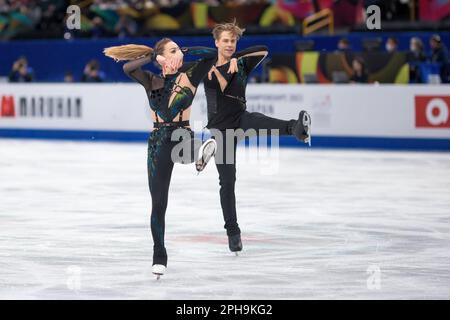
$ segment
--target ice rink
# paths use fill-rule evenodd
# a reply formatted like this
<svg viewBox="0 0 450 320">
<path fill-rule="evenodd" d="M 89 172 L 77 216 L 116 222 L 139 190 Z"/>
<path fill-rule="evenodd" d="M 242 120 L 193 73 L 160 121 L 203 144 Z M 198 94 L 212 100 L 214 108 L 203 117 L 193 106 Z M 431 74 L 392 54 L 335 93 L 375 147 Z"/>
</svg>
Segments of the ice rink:
<svg viewBox="0 0 450 320">
<path fill-rule="evenodd" d="M 236 189 L 239 222 L 242 230 L 244 250 L 238 257 L 229 252 L 219 200 L 218 176 L 214 164 L 197 177 L 193 165 L 176 165 L 172 178 L 166 221 L 166 242 L 169 258 L 167 273 L 157 282 L 151 273 L 152 245 L 149 225 L 151 206 L 146 169 L 146 144 L 140 143 L 68 142 L 13 140 L 3 139 L 0 143 L 0 299 L 432 299 L 450 299 L 450 153 L 438 153 L 324 150 L 311 148 L 280 149 L 278 172 L 262 174 L 261 167 L 244 159 L 245 149 L 238 149 L 238 179 Z"/>
</svg>

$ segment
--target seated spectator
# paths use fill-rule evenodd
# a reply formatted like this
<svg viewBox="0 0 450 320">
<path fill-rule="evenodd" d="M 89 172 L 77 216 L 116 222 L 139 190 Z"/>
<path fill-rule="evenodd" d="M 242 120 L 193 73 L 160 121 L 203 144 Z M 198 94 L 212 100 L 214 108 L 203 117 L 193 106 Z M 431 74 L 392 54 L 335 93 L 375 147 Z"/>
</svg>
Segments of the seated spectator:
<svg viewBox="0 0 450 320">
<path fill-rule="evenodd" d="M 350 82 L 353 83 L 368 83 L 368 74 L 366 69 L 364 60 L 360 57 L 356 57 L 352 62 L 352 66 L 353 72 L 351 79 L 350 77 Z"/>
<path fill-rule="evenodd" d="M 343 52 L 347 52 L 351 50 L 351 46 L 349 40 L 345 38 L 341 38 L 338 42 L 337 49 L 338 51 Z"/>
<path fill-rule="evenodd" d="M 448 83 L 449 63 L 448 51 L 446 47 L 441 41 L 440 35 L 435 34 L 430 39 L 430 44 L 432 51 L 431 62 L 439 64 L 440 68 L 440 75 L 442 83 Z"/>
<path fill-rule="evenodd" d="M 100 65 L 98 61 L 94 59 L 90 61 L 89 61 L 85 67 L 81 81 L 84 82 L 103 82 L 105 77 L 104 78 L 104 74 L 100 69 Z"/>
<path fill-rule="evenodd" d="M 74 81 L 74 77 L 71 71 L 67 71 L 64 76 L 64 82 L 69 83 L 75 82 Z"/>
<path fill-rule="evenodd" d="M 119 20 L 115 26 L 115 31 L 118 35 L 119 38 L 123 38 L 130 37 L 135 35 L 137 31 L 137 25 L 135 21 L 128 16 L 124 14 L 121 14 Z"/>
<path fill-rule="evenodd" d="M 29 82 L 33 81 L 33 70 L 32 68 L 28 66 L 28 62 L 26 58 L 22 56 L 17 60 L 14 63 L 11 71 L 9 75 L 9 81 L 12 82 Z"/>
<path fill-rule="evenodd" d="M 107 30 L 105 28 L 102 17 L 97 16 L 92 19 L 92 21 L 91 36 L 94 39 L 100 38 L 106 35 L 107 34 Z"/>
<path fill-rule="evenodd" d="M 288 26 L 294 26 L 296 22 L 293 13 L 292 15 L 293 8 L 286 5 L 284 1 L 278 0 L 273 0 L 271 5 L 265 9 L 260 18 L 259 23 L 261 27 L 268 27 L 274 25 L 277 21 L 283 25 Z M 299 4 L 295 3 L 292 5 L 296 6 Z"/>
<path fill-rule="evenodd" d="M 41 19 L 37 25 L 37 30 L 44 31 L 48 31 L 52 30 L 57 33 L 59 29 L 60 31 L 62 21 L 63 21 L 66 15 L 66 11 L 67 7 L 63 1 L 41 1 L 39 5 L 42 12 Z"/>
<path fill-rule="evenodd" d="M 398 40 L 396 38 L 390 37 L 389 37 L 386 42 L 385 48 L 388 53 L 393 53 L 397 51 L 398 49 Z"/>
<path fill-rule="evenodd" d="M 410 49 L 408 57 L 408 61 L 410 66 L 410 82 L 415 83 L 421 83 L 421 78 L 419 64 L 426 61 L 426 55 L 425 55 L 423 43 L 420 38 L 416 37 L 412 37 L 410 41 Z"/>
<path fill-rule="evenodd" d="M 334 18 L 334 27 L 339 28 L 353 26 L 356 24 L 364 22 L 364 16 L 363 14 L 366 10 L 363 9 L 363 1 L 355 0 L 335 0 L 331 2 L 331 8 L 333 12 Z M 325 8 L 322 4 L 321 9 Z"/>
</svg>

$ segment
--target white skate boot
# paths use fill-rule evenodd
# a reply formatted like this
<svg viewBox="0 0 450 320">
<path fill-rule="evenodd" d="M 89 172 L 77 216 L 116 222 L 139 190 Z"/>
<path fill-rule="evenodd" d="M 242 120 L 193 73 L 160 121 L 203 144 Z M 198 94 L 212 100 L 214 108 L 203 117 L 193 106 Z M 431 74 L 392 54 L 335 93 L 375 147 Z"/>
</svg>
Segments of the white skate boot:
<svg viewBox="0 0 450 320">
<path fill-rule="evenodd" d="M 197 172 L 200 173 L 204 169 L 211 158 L 215 155 L 217 147 L 217 142 L 213 139 L 207 139 L 202 145 L 199 150 L 199 154 L 198 159 L 195 163 Z"/>
<path fill-rule="evenodd" d="M 159 280 L 161 275 L 164 275 L 166 268 L 164 265 L 156 264 L 152 266 L 152 273 L 156 275 L 156 279 Z"/>
</svg>

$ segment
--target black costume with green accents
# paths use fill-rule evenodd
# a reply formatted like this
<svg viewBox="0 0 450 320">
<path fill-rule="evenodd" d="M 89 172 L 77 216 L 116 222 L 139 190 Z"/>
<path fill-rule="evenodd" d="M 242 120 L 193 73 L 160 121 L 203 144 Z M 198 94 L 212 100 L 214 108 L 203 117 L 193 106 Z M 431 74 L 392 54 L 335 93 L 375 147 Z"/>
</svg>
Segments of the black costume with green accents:
<svg viewBox="0 0 450 320">
<path fill-rule="evenodd" d="M 291 135 L 293 126 L 297 120 L 286 121 L 269 117 L 261 113 L 246 111 L 246 97 L 245 93 L 249 74 L 264 59 L 265 55 L 251 55 L 257 52 L 268 52 L 267 46 L 253 46 L 234 54 L 233 57 L 238 59 L 238 72 L 233 74 L 226 73 L 230 66 L 230 62 L 216 67 L 217 69 L 227 82 L 227 85 L 222 93 L 217 77 L 213 74 L 212 79 L 205 78 L 204 82 L 208 113 L 208 128 L 220 130 L 223 139 L 217 140 L 216 166 L 219 174 L 220 194 L 220 198 L 225 224 L 224 226 L 227 232 L 228 236 L 233 236 L 241 232 L 237 222 L 235 191 L 236 171 L 236 151 L 237 139 L 233 137 L 234 150 L 229 150 L 234 152 L 233 163 L 226 163 L 227 156 L 226 152 L 227 138 L 224 130 L 231 129 L 242 129 L 245 131 L 249 129 L 254 129 L 258 132 L 259 129 L 268 129 L 268 134 L 272 134 L 271 129 L 277 129 L 279 135 Z M 218 161 L 224 160 L 219 164 Z"/>
<path fill-rule="evenodd" d="M 153 264 L 161 264 L 167 266 L 167 253 L 164 244 L 165 222 L 165 214 L 167 206 L 170 181 L 174 162 L 182 162 L 171 158 L 173 148 L 181 142 L 191 144 L 191 153 L 188 157 L 188 161 L 182 163 L 192 163 L 202 142 L 194 138 L 194 134 L 189 127 L 189 121 L 182 121 L 182 113 L 191 106 L 195 93 L 188 87 L 181 87 L 178 83 L 180 72 L 162 77 L 141 69 L 142 66 L 155 60 L 155 55 L 140 58 L 126 63 L 123 68 L 126 74 L 145 88 L 151 109 L 165 122 L 159 122 L 158 117 L 148 141 L 148 158 L 147 162 L 149 187 L 152 199 L 151 226 L 152 235 L 154 243 Z M 184 65 L 180 70 L 185 73 L 192 85 L 196 88 L 211 68 L 217 59 L 217 50 L 203 47 L 181 48 L 183 53 L 188 54 L 201 55 L 202 59 Z M 172 133 L 179 128 L 185 131 L 186 139 L 181 138 L 176 141 L 171 141 Z M 173 92 L 177 93 L 169 106 L 169 100 Z"/>
</svg>

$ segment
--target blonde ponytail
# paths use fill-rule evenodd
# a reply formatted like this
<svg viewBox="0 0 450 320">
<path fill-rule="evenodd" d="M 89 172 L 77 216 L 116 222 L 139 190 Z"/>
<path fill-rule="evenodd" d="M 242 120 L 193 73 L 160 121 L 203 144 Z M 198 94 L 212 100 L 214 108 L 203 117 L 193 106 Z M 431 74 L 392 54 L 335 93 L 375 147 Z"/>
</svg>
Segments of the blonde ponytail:
<svg viewBox="0 0 450 320">
<path fill-rule="evenodd" d="M 143 45 L 128 44 L 130 45 L 115 46 L 106 48 L 103 51 L 104 54 L 109 57 L 114 59 L 115 61 L 128 60 L 133 60 L 144 56 L 151 55 L 154 50 L 150 47 Z"/>
</svg>

